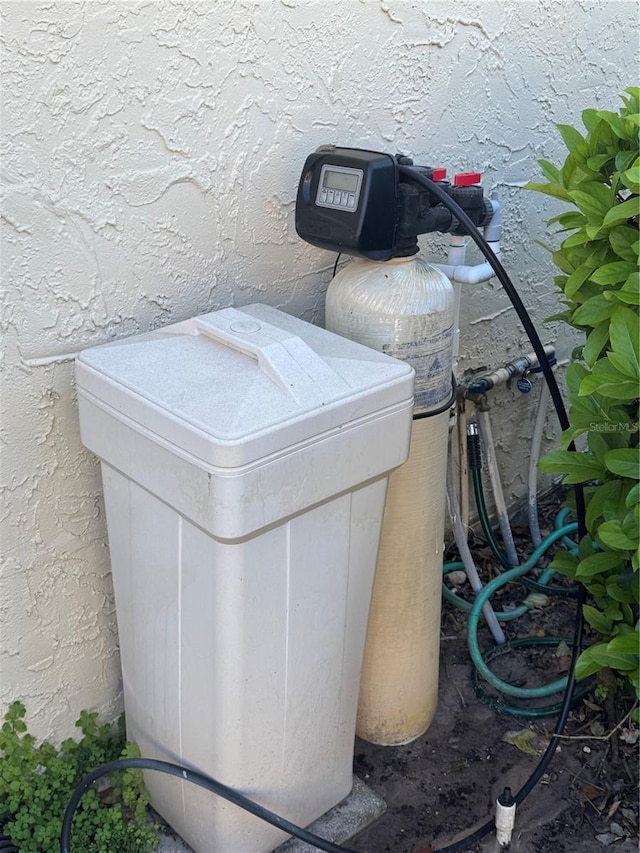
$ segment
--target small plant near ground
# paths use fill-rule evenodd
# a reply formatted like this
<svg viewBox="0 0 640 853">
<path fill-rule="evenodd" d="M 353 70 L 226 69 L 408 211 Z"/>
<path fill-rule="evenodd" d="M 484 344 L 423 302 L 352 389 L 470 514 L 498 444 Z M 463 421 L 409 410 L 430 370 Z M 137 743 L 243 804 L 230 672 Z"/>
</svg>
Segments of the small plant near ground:
<svg viewBox="0 0 640 853">
<path fill-rule="evenodd" d="M 554 280 L 562 292 L 566 311 L 550 319 L 562 320 L 585 333 L 585 342 L 573 356 L 566 375 L 570 427 L 562 435 L 563 449 L 547 454 L 539 464 L 543 471 L 563 474 L 565 484 L 584 483 L 587 502 L 587 535 L 581 540 L 577 557 L 563 551 L 555 557 L 551 567 L 584 584 L 591 598 L 584 608 L 585 621 L 603 637 L 580 655 L 577 667 L 578 678 L 609 668 L 628 679 L 640 695 L 638 612 L 639 597 L 640 479 L 638 404 L 640 376 L 639 287 L 639 233 L 638 229 L 640 168 L 639 150 L 640 88 L 626 89 L 619 112 L 589 109 L 581 113 L 586 135 L 567 125 L 557 125 L 569 153 L 561 169 L 544 160 L 539 162 L 547 182 L 527 186 L 569 204 L 573 208 L 551 219 L 566 236 L 552 258 L 561 272 Z M 585 451 L 568 450 L 570 442 L 586 434 Z"/>
<path fill-rule="evenodd" d="M 136 745 L 125 742 L 123 722 L 119 722 L 116 731 L 111 726 L 97 724 L 97 714 L 83 711 L 76 725 L 82 733 L 81 740 L 66 739 L 58 749 L 47 741 L 37 746 L 34 737 L 27 732 L 24 705 L 15 701 L 5 714 L 5 721 L 0 730 L 0 818 L 4 823 L 4 829 L 22 853 L 54 853 L 58 848 L 64 812 L 74 789 L 81 779 L 101 765 L 116 759 L 139 755 Z M 81 853 L 148 853 L 157 849 L 159 837 L 158 828 L 147 820 L 148 798 L 140 771 L 129 770 L 111 775 L 108 785 L 100 789 L 93 788 L 85 793 L 73 820 L 73 849 Z"/>
</svg>

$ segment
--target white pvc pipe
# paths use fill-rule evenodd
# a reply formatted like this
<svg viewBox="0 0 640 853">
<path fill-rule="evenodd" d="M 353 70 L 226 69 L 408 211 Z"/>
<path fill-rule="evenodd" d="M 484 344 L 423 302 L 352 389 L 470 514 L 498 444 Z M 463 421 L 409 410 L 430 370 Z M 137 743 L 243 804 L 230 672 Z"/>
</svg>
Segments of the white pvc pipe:
<svg viewBox="0 0 640 853">
<path fill-rule="evenodd" d="M 474 593 L 479 593 L 483 587 L 467 542 L 467 538 L 461 522 L 460 513 L 454 486 L 452 459 L 450 453 L 447 466 L 446 485 L 447 502 L 451 526 L 460 557 L 464 565 L 466 574 Z M 487 624 L 496 643 L 501 644 L 505 643 L 505 636 L 489 601 L 482 608 Z"/>
<path fill-rule="evenodd" d="M 509 518 L 500 477 L 489 415 L 489 411 L 477 407 L 477 418 L 479 430 L 493 492 L 496 511 L 505 549 L 505 553 L 512 567 L 519 565 L 518 557 L 510 525 Z"/>
<path fill-rule="evenodd" d="M 550 393 L 547 383 L 543 380 L 538 401 L 538 405 L 531 446 L 528 475 L 528 515 L 530 532 L 533 544 L 537 548 L 541 543 L 542 539 L 539 524 L 537 501 L 537 464 L 540 456 L 547 409 Z"/>
<path fill-rule="evenodd" d="M 454 266 L 447 264 L 442 264 L 432 263 L 431 265 L 435 267 L 441 271 L 452 281 L 464 284 L 478 284 L 487 281 L 495 275 L 495 272 L 488 262 L 484 262 L 476 265 L 462 265 Z"/>
</svg>

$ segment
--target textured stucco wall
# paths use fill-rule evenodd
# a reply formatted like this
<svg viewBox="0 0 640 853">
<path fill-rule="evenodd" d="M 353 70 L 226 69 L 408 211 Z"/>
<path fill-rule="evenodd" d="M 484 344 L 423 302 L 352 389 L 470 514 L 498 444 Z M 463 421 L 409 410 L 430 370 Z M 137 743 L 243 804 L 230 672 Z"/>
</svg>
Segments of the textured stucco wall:
<svg viewBox="0 0 640 853">
<path fill-rule="evenodd" d="M 262 300 L 310 321 L 319 321 L 333 258 L 300 242 L 293 227 L 296 182 L 306 154 L 323 142 L 411 153 L 420 162 L 483 170 L 487 188 L 499 188 L 505 212 L 504 259 L 538 320 L 551 313 L 555 305 L 548 259 L 532 241 L 543 234 L 543 220 L 556 211 L 520 187 L 535 174 L 536 157 L 559 158 L 561 149 L 553 122 L 576 122 L 584 106 L 615 106 L 617 92 L 634 80 L 634 3 L 605 0 L 519 2 L 402 0 L 303 0 L 211 2 L 10 2 L 1 5 L 3 46 L 2 165 L 5 194 L 3 219 L 2 588 L 0 599 L 0 705 L 18 697 L 27 702 L 36 734 L 63 737 L 83 706 L 114 715 L 120 702 L 115 623 L 97 463 L 80 445 L 69 352 L 228 305 Z M 462 368 L 497 363 L 525 342 L 504 296 L 490 283 L 465 293 Z M 496 430 L 510 498 L 522 492 L 526 443 L 533 402 L 504 392 L 496 399 Z M 557 341 L 563 355 L 572 343 Z"/>
</svg>

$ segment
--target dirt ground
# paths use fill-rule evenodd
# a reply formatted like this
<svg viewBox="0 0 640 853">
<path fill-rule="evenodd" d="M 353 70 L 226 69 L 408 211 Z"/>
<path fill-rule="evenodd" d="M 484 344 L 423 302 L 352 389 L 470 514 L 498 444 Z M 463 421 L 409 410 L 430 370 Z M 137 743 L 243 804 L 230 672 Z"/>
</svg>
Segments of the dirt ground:
<svg viewBox="0 0 640 853">
<path fill-rule="evenodd" d="M 530 720 L 497 714 L 475 696 L 470 681 L 471 665 L 466 644 L 464 615 L 445 602 L 442 621 L 439 711 L 427 733 L 407 746 L 389 748 L 356 741 L 354 772 L 387 801 L 387 813 L 348 844 L 363 853 L 428 853 L 466 836 L 493 816 L 495 799 L 507 785 L 515 792 L 526 782 L 548 743 L 556 718 Z M 573 709 L 560 747 L 543 779 L 519 808 L 510 853 L 590 853 L 609 849 L 623 853 L 638 851 L 638 730 L 629 720 L 610 733 L 633 707 L 633 699 L 618 695 L 615 710 L 593 690 Z M 490 667 L 500 676 L 515 684 L 535 686 L 560 678 L 567 665 L 566 650 L 554 643 L 550 648 L 515 652 L 494 661 Z M 508 638 L 539 636 L 572 639 L 576 605 L 570 600 L 552 599 L 549 605 L 504 626 Z M 494 834 L 466 849 L 471 853 L 496 853 Z M 503 601 L 522 601 L 522 587 L 504 593 Z M 480 637 L 483 648 L 494 645 L 486 632 Z M 483 552 L 476 549 L 476 557 L 482 562 Z"/>
</svg>

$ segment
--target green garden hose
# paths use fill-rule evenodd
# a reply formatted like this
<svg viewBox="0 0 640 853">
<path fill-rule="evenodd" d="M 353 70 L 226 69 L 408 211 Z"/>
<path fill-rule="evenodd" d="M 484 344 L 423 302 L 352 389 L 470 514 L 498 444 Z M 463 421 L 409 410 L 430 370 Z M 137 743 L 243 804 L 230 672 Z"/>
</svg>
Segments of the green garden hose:
<svg viewBox="0 0 640 853">
<path fill-rule="evenodd" d="M 495 689 L 502 693 L 525 699 L 545 697 L 565 689 L 567 680 L 563 678 L 543 687 L 533 688 L 519 688 L 502 681 L 488 668 L 488 663 L 495 658 L 511 651 L 538 646 L 556 646 L 562 641 L 557 638 L 534 638 L 510 641 L 501 646 L 497 646 L 483 654 L 480 650 L 477 638 L 478 623 L 484 603 L 501 587 L 512 581 L 524 582 L 524 573 L 531 571 L 549 547 L 559 541 L 570 544 L 572 551 L 576 549 L 575 543 L 568 537 L 578 529 L 575 523 L 563 524 L 570 512 L 565 507 L 557 516 L 554 530 L 521 566 L 512 567 L 492 581 L 478 593 L 474 602 L 468 602 L 451 590 L 443 581 L 443 597 L 458 608 L 470 614 L 467 632 L 467 642 L 475 668 L 471 676 L 472 686 L 479 699 L 499 713 L 531 719 L 557 715 L 561 702 L 536 708 L 520 708 L 488 695 L 480 684 L 480 675 Z M 511 610 L 496 612 L 497 619 L 501 622 L 512 621 L 526 614 L 530 610 L 524 603 Z M 537 584 L 544 592 L 550 591 L 547 585 L 554 573 L 548 569 Z M 451 562 L 443 564 L 443 574 L 465 568 L 462 562 Z M 586 682 L 573 698 L 577 701 L 590 689 L 590 684 Z"/>
<path fill-rule="evenodd" d="M 443 597 L 456 607 L 469 613 L 472 608 L 472 603 L 467 601 L 457 594 L 443 583 L 442 589 Z M 529 611 L 525 604 L 508 611 L 494 611 L 499 622 L 505 622 L 514 620 L 522 616 Z M 444 575 L 455 570 L 464 570 L 464 563 L 459 562 L 444 563 L 443 569 Z"/>
<path fill-rule="evenodd" d="M 528 719 L 538 719 L 558 715 L 564 702 L 559 701 L 554 704 L 536 707 L 520 707 L 508 704 L 498 697 L 491 696 L 482 687 L 477 670 L 472 669 L 471 676 L 471 684 L 477 698 L 496 712 L 505 715 Z M 496 645 L 483 654 L 483 659 L 486 665 L 492 660 L 509 652 L 538 647 L 556 648 L 563 640 L 555 637 L 513 639 L 501 645 Z M 592 679 L 586 679 L 574 692 L 572 705 L 578 702 L 593 688 Z M 568 646 L 573 647 L 573 640 L 564 640 Z"/>
<path fill-rule="evenodd" d="M 557 541 L 578 529 L 575 523 L 562 527 L 550 534 L 521 566 L 513 568 L 490 581 L 477 595 L 469 615 L 467 634 L 467 641 L 471 657 L 477 670 L 492 687 L 505 694 L 520 698 L 541 698 L 565 690 L 567 683 L 566 676 L 542 687 L 530 688 L 520 688 L 503 681 L 493 674 L 484 661 L 478 645 L 477 630 L 482 606 L 498 589 L 513 581 L 518 581 L 535 566 L 546 550 Z"/>
</svg>

